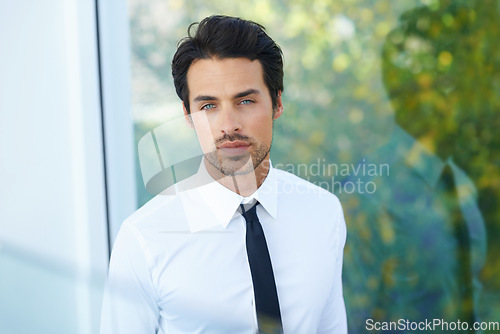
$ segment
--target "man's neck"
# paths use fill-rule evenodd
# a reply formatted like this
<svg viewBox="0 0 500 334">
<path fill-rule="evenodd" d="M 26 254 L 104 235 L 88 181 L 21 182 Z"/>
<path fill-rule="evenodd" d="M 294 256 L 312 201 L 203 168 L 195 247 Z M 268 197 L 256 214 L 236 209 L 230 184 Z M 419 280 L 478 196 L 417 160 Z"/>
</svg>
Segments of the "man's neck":
<svg viewBox="0 0 500 334">
<path fill-rule="evenodd" d="M 259 165 L 256 169 L 251 172 L 243 174 L 234 173 L 236 175 L 225 175 L 205 159 L 204 160 L 205 166 L 210 176 L 215 180 L 225 187 L 238 194 L 244 197 L 247 197 L 251 195 L 261 186 L 268 174 L 270 168 L 269 155 Z"/>
</svg>

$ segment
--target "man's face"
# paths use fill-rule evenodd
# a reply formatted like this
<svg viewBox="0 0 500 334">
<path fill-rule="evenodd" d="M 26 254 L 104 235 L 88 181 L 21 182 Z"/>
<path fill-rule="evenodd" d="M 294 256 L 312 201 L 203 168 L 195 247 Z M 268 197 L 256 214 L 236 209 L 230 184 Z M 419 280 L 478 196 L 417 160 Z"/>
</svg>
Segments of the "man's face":
<svg viewBox="0 0 500 334">
<path fill-rule="evenodd" d="M 260 166 L 263 161 L 267 162 L 272 141 L 273 121 L 281 115 L 283 110 L 281 96 L 277 97 L 277 110 L 273 113 L 271 96 L 265 83 L 261 63 L 257 60 L 252 61 L 245 58 L 231 58 L 227 59 L 204 59 L 195 61 L 189 68 L 187 76 L 191 116 L 187 116 L 187 110 L 183 110 L 196 131 L 204 154 L 209 163 L 225 175 L 247 174 Z"/>
</svg>

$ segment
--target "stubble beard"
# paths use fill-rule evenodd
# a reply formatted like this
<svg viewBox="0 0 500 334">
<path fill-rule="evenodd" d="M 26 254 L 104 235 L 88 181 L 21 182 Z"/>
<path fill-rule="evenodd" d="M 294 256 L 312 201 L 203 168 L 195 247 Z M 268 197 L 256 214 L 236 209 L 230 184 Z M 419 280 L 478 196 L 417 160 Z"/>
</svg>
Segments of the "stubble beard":
<svg viewBox="0 0 500 334">
<path fill-rule="evenodd" d="M 223 174 L 226 176 L 245 175 L 255 171 L 269 154 L 271 146 L 267 146 L 263 144 L 251 141 L 249 147 L 255 147 L 255 150 L 246 154 L 232 157 L 225 157 L 217 150 L 207 153 L 204 155 L 208 162 Z"/>
</svg>

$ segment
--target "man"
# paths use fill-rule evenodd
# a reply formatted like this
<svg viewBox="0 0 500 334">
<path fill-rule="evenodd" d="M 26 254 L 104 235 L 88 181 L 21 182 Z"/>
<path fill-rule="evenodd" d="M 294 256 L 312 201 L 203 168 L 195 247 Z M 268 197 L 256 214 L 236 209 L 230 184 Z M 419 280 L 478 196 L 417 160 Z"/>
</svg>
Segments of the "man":
<svg viewBox="0 0 500 334">
<path fill-rule="evenodd" d="M 237 18 L 213 15 L 203 20 L 194 35 L 182 40 L 173 59 L 172 71 L 177 92 L 182 101 L 187 124 L 196 131 L 204 156 L 198 173 L 162 192 L 124 222 L 115 243 L 110 263 L 109 280 L 103 310 L 101 333 L 347 333 L 341 278 L 343 249 L 346 233 L 342 209 L 335 196 L 293 175 L 272 168 L 269 158 L 273 129 L 273 121 L 282 115 L 283 68 L 281 50 L 259 24 Z"/>
</svg>

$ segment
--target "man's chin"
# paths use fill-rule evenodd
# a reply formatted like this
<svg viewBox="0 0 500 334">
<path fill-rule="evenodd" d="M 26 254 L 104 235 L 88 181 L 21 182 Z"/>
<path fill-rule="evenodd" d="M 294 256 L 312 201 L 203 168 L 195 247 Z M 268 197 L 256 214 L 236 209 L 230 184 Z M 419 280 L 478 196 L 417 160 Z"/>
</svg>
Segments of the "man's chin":
<svg viewBox="0 0 500 334">
<path fill-rule="evenodd" d="M 225 175 L 227 176 L 244 175 L 254 172 L 254 167 L 252 163 L 247 159 L 243 159 L 238 161 L 231 160 L 233 161 L 227 161 L 222 163 L 218 169 Z"/>
<path fill-rule="evenodd" d="M 253 173 L 255 171 L 253 167 L 249 167 L 251 168 L 243 168 L 237 169 L 223 168 L 219 170 L 226 176 L 230 176 L 247 175 Z"/>
<path fill-rule="evenodd" d="M 245 175 L 250 173 L 254 171 L 254 167 L 250 155 L 244 154 L 245 155 L 240 155 L 228 157 L 223 157 L 219 156 L 216 158 L 211 155 L 205 155 L 205 157 L 212 166 L 226 176 Z"/>
</svg>

